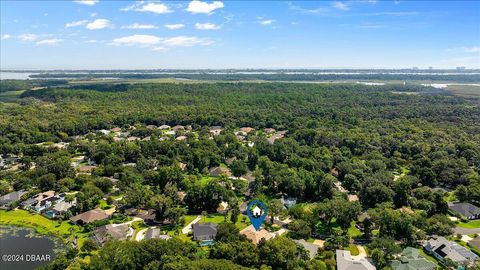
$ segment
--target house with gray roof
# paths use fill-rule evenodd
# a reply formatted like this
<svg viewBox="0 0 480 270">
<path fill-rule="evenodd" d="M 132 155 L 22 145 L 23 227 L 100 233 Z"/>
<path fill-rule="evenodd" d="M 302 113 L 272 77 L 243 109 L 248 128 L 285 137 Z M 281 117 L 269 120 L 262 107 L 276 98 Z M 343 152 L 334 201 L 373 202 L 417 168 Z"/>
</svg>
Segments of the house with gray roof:
<svg viewBox="0 0 480 270">
<path fill-rule="evenodd" d="M 19 191 L 17 191 L 11 192 L 0 197 L 0 209 L 8 209 L 13 202 L 21 200 L 21 197 L 28 192 L 21 190 Z"/>
<path fill-rule="evenodd" d="M 437 267 L 437 265 L 425 259 L 425 257 L 421 256 L 418 249 L 410 247 L 406 247 L 402 252 L 400 256 L 397 260 L 393 260 L 391 264 L 392 270 L 435 270 Z"/>
<path fill-rule="evenodd" d="M 171 238 L 171 236 L 164 234 L 162 234 L 161 230 L 158 228 L 148 228 L 146 232 L 145 231 L 144 239 L 153 239 L 155 238 L 160 239 L 167 240 Z"/>
<path fill-rule="evenodd" d="M 103 226 L 102 226 L 95 230 L 93 238 L 101 247 L 106 241 L 111 240 L 125 240 L 132 236 L 134 231 L 128 224 L 108 224 Z"/>
<path fill-rule="evenodd" d="M 350 251 L 342 250 L 336 250 L 336 254 L 337 270 L 376 270 L 376 268 L 370 261 L 365 258 L 361 258 L 357 259 L 356 258 L 352 258 Z"/>
<path fill-rule="evenodd" d="M 426 242 L 425 246 L 425 250 L 433 255 L 433 256 L 442 261 L 449 259 L 458 264 L 463 265 L 468 265 L 480 259 L 478 258 L 480 257 L 468 249 L 452 241 L 450 241 L 443 237 L 434 237 Z"/>
<path fill-rule="evenodd" d="M 197 241 L 213 241 L 217 233 L 217 229 L 218 225 L 215 223 L 210 223 L 196 223 L 192 225 L 193 235 L 193 239 Z"/>
<path fill-rule="evenodd" d="M 313 259 L 316 255 L 318 251 L 319 247 L 319 246 L 308 242 L 303 239 L 299 239 L 301 240 L 294 240 L 294 242 L 295 242 L 303 247 L 308 252 L 310 259 Z"/>
<path fill-rule="evenodd" d="M 464 202 L 460 202 L 462 203 L 455 203 L 449 204 L 449 207 L 452 212 L 460 216 L 470 220 L 479 219 L 480 219 L 480 207 L 478 207 L 470 203 Z"/>
</svg>

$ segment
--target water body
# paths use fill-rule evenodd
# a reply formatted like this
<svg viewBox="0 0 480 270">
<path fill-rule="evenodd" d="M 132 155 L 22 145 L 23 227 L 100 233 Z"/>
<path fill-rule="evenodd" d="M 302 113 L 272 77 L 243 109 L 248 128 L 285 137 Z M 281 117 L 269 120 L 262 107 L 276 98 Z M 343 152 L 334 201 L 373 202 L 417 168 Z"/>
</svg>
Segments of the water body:
<svg viewBox="0 0 480 270">
<path fill-rule="evenodd" d="M 44 266 L 54 259 L 57 253 L 65 249 L 65 247 L 61 240 L 51 237 L 37 234 L 34 230 L 30 229 L 8 226 L 0 226 L 0 269 L 25 270 L 35 269 L 41 266 Z"/>
<path fill-rule="evenodd" d="M 12 79 L 21 80 L 25 80 L 29 79 L 29 76 L 35 74 L 39 74 L 37 73 L 18 72 L 2 72 L 4 71 L 0 72 L 0 79 L 3 80 Z"/>
</svg>

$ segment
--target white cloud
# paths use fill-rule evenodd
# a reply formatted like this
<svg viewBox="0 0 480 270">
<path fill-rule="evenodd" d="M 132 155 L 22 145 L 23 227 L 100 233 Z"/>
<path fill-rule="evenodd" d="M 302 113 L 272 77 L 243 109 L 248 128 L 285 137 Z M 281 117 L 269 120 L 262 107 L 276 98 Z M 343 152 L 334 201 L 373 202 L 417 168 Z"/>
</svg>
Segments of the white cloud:
<svg viewBox="0 0 480 270">
<path fill-rule="evenodd" d="M 168 48 L 159 46 L 160 47 L 155 47 L 151 50 L 156 51 L 162 52 L 167 51 L 168 51 Z"/>
<path fill-rule="evenodd" d="M 467 53 L 480 53 L 480 46 L 476 46 L 472 47 L 462 47 L 462 50 Z"/>
<path fill-rule="evenodd" d="M 335 2 L 332 2 L 332 7 L 333 7 L 337 9 L 343 10 L 346 11 L 344 10 L 349 10 L 349 6 L 345 3 L 337 1 L 333 1 Z"/>
<path fill-rule="evenodd" d="M 259 22 L 260 24 L 265 25 L 270 25 L 276 22 L 276 20 L 270 19 L 266 19 L 268 20 L 263 20 Z"/>
<path fill-rule="evenodd" d="M 169 47 L 189 47 L 197 45 L 209 45 L 213 43 L 213 41 L 206 39 L 194 37 L 180 36 L 176 36 L 178 37 L 173 37 L 162 40 L 162 44 Z"/>
<path fill-rule="evenodd" d="M 169 29 L 172 30 L 180 29 L 184 27 L 186 25 L 182 24 L 165 24 L 164 26 Z"/>
<path fill-rule="evenodd" d="M 7 34 L 5 34 L 1 36 L 1 40 L 6 40 L 11 38 L 11 35 Z"/>
<path fill-rule="evenodd" d="M 189 47 L 197 45 L 209 45 L 214 42 L 208 39 L 194 37 L 180 36 L 166 38 L 162 38 L 157 36 L 149 35 L 133 35 L 114 39 L 110 44 L 115 45 L 149 47 L 155 50 L 164 50 L 169 48 L 178 47 Z"/>
<path fill-rule="evenodd" d="M 219 1 L 214 1 L 211 3 L 204 2 L 196 0 L 192 0 L 189 4 L 186 10 L 191 13 L 196 14 L 211 14 L 217 9 L 223 8 L 224 6 L 223 2 Z"/>
<path fill-rule="evenodd" d="M 132 11 L 145 12 L 149 12 L 157 14 L 161 14 L 172 13 L 173 11 L 166 5 L 162 3 L 154 3 L 152 2 L 148 3 L 144 3 L 142 0 L 141 2 L 131 5 L 121 9 L 121 11 Z"/>
<path fill-rule="evenodd" d="M 92 17 L 96 17 L 97 15 L 98 14 L 93 12 L 88 14 L 90 15 L 88 16 Z"/>
<path fill-rule="evenodd" d="M 92 22 L 88 23 L 86 26 L 87 29 L 92 30 L 103 29 L 109 27 L 113 27 L 113 26 L 109 20 L 105 19 L 97 19 Z"/>
<path fill-rule="evenodd" d="M 100 1 L 98 0 L 76 0 L 73 2 L 80 4 L 91 6 L 92 6 L 98 3 Z"/>
<path fill-rule="evenodd" d="M 36 45 L 56 45 L 63 41 L 63 39 L 59 39 L 53 38 L 55 39 L 47 39 L 41 40 L 37 42 L 36 41 Z"/>
<path fill-rule="evenodd" d="M 147 46 L 159 44 L 161 40 L 159 37 L 151 35 L 130 35 L 132 36 L 128 36 L 114 39 L 112 43 L 114 45 L 119 45 L 132 46 L 134 45 Z"/>
<path fill-rule="evenodd" d="M 18 36 L 18 40 L 19 39 L 22 41 L 34 41 L 38 39 L 38 36 L 34 34 L 22 34 Z"/>
<path fill-rule="evenodd" d="M 68 28 L 73 27 L 80 26 L 84 25 L 88 23 L 88 20 L 80 20 L 78 21 L 73 21 L 69 23 L 66 23 L 65 27 Z"/>
<path fill-rule="evenodd" d="M 196 23 L 195 26 L 196 29 L 201 30 L 217 30 L 221 28 L 221 26 L 211 23 Z"/>
<path fill-rule="evenodd" d="M 416 16 L 420 15 L 420 12 L 414 11 L 406 11 L 402 12 L 384 12 L 368 13 L 363 15 L 370 16 L 393 16 L 397 17 L 408 16 Z"/>
<path fill-rule="evenodd" d="M 157 27 L 157 26 L 149 24 L 141 24 L 135 23 L 130 25 L 124 26 L 121 28 L 128 29 L 156 29 Z"/>
</svg>

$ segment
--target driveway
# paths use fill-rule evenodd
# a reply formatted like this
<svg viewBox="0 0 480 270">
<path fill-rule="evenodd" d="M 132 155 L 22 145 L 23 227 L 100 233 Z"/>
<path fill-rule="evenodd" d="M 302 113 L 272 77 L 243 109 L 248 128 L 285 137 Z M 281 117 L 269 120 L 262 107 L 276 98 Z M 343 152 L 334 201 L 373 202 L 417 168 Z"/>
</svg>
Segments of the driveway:
<svg viewBox="0 0 480 270">
<path fill-rule="evenodd" d="M 183 234 L 187 234 L 191 232 L 192 230 L 192 225 L 196 223 L 201 220 L 201 216 L 197 216 L 197 217 L 183 228 L 182 231 Z"/>
<path fill-rule="evenodd" d="M 146 229 L 143 229 L 137 232 L 136 236 L 135 234 L 135 239 L 136 241 L 140 241 L 144 239 L 145 233 L 148 229 L 149 228 L 144 228 Z"/>
<path fill-rule="evenodd" d="M 463 235 L 476 234 L 480 234 L 480 228 L 469 228 L 455 227 L 454 229 L 454 233 L 455 235 L 459 234 Z"/>
</svg>

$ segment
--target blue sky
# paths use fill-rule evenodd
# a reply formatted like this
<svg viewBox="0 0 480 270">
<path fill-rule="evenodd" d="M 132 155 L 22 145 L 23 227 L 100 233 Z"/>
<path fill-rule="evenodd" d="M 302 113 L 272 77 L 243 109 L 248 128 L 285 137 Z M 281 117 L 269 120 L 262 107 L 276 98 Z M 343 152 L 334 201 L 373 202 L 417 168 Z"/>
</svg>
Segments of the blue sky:
<svg viewBox="0 0 480 270">
<path fill-rule="evenodd" d="M 0 3 L 1 17 L 1 44 L 0 53 L 1 69 L 118 69 L 167 68 L 402 68 L 416 66 L 423 68 L 453 68 L 457 66 L 480 69 L 480 1 L 376 1 L 372 0 L 356 1 L 257 1 L 107 1 L 97 0 L 75 1 L 2 1 Z"/>
</svg>

